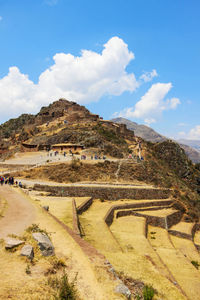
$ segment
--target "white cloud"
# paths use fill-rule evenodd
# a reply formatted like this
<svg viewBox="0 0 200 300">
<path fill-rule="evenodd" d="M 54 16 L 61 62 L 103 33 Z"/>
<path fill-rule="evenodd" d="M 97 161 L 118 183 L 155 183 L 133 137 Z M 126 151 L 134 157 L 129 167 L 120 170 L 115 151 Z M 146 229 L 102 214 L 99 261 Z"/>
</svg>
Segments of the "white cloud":
<svg viewBox="0 0 200 300">
<path fill-rule="evenodd" d="M 172 83 L 156 83 L 151 86 L 151 87 L 144 96 L 142 96 L 140 100 L 136 103 L 135 107 L 125 108 L 124 110 L 117 114 L 117 115 L 121 117 L 132 118 L 142 118 L 145 122 L 145 119 L 147 124 L 154 123 L 156 122 L 156 117 L 161 114 L 164 110 L 175 109 L 180 102 L 181 101 L 177 98 L 167 99 L 165 102 L 164 99 L 165 97 L 172 87 Z"/>
<path fill-rule="evenodd" d="M 181 103 L 179 99 L 177 98 L 170 98 L 172 99 L 168 99 L 166 102 L 166 109 L 176 109 L 177 105 Z"/>
<path fill-rule="evenodd" d="M 179 132 L 179 136 L 182 137 L 186 138 L 184 139 L 195 140 L 200 140 L 200 125 L 196 125 L 195 127 L 191 129 L 188 133 L 184 132 Z"/>
<path fill-rule="evenodd" d="M 153 78 L 158 76 L 157 72 L 154 68 L 151 72 L 144 72 L 140 77 L 140 79 L 144 81 L 144 82 L 148 82 L 152 80 Z"/>
<path fill-rule="evenodd" d="M 24 112 L 36 112 L 40 107 L 61 97 L 83 104 L 99 100 L 103 95 L 120 95 L 126 91 L 132 92 L 140 85 L 133 73 L 127 73 L 126 68 L 130 61 L 134 59 L 134 54 L 128 50 L 127 44 L 121 39 L 117 37 L 112 37 L 105 45 L 101 54 L 87 50 L 82 50 L 81 55 L 76 57 L 71 54 L 58 53 L 53 56 L 54 64 L 45 70 L 39 77 L 38 83 L 36 84 L 28 78 L 28 75 L 22 74 L 17 67 L 11 67 L 7 76 L 0 79 L 0 106 L 1 104 L 0 117 L 12 117 Z"/>
</svg>

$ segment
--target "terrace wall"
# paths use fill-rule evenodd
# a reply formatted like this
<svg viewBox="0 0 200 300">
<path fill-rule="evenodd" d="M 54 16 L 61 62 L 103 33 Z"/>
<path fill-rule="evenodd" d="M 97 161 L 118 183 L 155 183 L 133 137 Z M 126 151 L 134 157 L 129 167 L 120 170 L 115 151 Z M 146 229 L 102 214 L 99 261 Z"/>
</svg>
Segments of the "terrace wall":
<svg viewBox="0 0 200 300">
<path fill-rule="evenodd" d="M 172 200 L 167 200 L 165 201 L 154 201 L 146 203 L 147 202 L 135 203 L 128 204 L 116 205 L 112 206 L 108 211 L 105 217 L 104 216 L 104 220 L 109 227 L 111 225 L 113 221 L 115 209 L 116 210 L 122 209 L 139 208 L 155 206 L 160 206 L 169 205 L 173 203 Z M 122 211 L 126 213 L 123 215 L 130 215 L 132 211 L 130 210 L 128 211 Z M 117 216 L 118 218 L 118 214 L 117 212 Z"/>
<path fill-rule="evenodd" d="M 143 199 L 167 199 L 170 195 L 170 189 L 156 189 L 134 188 L 105 187 L 89 186 L 55 186 L 35 184 L 34 186 L 34 190 L 50 192 L 53 195 L 59 195 L 67 197 L 92 197 L 96 199 L 107 200 L 132 199 L 140 200 Z"/>
</svg>

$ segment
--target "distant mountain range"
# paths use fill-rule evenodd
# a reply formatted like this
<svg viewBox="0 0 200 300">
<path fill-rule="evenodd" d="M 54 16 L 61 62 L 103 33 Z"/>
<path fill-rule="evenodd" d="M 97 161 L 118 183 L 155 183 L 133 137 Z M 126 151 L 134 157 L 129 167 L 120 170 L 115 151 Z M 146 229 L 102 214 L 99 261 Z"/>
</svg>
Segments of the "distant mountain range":
<svg viewBox="0 0 200 300">
<path fill-rule="evenodd" d="M 178 143 L 187 145 L 199 151 L 200 153 L 200 140 L 192 140 L 181 139 L 177 140 L 178 142 Z"/>
<path fill-rule="evenodd" d="M 168 139 L 164 136 L 156 132 L 156 131 L 149 127 L 144 125 L 140 125 L 127 119 L 123 118 L 116 118 L 111 120 L 112 121 L 116 123 L 126 124 L 127 128 L 134 131 L 136 136 L 138 136 L 144 139 L 145 140 L 153 142 L 161 142 Z M 190 159 L 195 163 L 199 163 L 200 161 L 200 141 L 196 140 L 192 140 L 181 139 L 175 141 L 180 144 L 182 148 L 183 148 Z"/>
</svg>

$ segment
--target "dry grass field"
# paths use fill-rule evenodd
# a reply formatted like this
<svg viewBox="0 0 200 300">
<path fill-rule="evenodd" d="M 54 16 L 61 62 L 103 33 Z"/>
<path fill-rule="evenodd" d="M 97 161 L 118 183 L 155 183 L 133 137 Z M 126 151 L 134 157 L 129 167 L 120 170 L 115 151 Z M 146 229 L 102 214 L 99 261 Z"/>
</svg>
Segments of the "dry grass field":
<svg viewBox="0 0 200 300">
<path fill-rule="evenodd" d="M 171 235 L 163 228 L 148 225 L 148 237 L 145 236 L 146 220 L 144 217 L 134 216 L 128 216 L 117 218 L 115 211 L 113 222 L 110 227 L 105 223 L 104 218 L 109 209 L 112 205 L 136 204 L 138 200 L 124 199 L 116 201 L 101 201 L 95 198 L 92 204 L 84 213 L 79 216 L 79 220 L 83 231 L 84 239 L 103 254 L 112 265 L 119 276 L 121 276 L 144 282 L 144 284 L 152 286 L 157 292 L 153 299 L 164 299 L 168 300 L 191 299 L 198 299 L 198 293 L 200 277 L 200 273 L 190 261 L 200 261 L 200 256 L 192 241 Z M 34 192 L 29 192 L 33 199 L 40 205 L 48 205 L 52 214 L 72 229 L 72 198 L 58 197 L 52 197 Z M 149 206 L 150 200 L 139 200 L 145 205 L 145 209 L 140 208 L 137 213 L 163 218 L 177 211 L 170 207 L 159 209 L 155 206 Z M 170 228 L 173 230 L 190 234 L 194 223 L 180 222 Z M 77 207 L 88 198 L 75 198 Z M 103 280 L 104 276 L 99 271 L 98 276 L 98 280 Z M 197 232 L 196 239 L 199 236 Z"/>
</svg>

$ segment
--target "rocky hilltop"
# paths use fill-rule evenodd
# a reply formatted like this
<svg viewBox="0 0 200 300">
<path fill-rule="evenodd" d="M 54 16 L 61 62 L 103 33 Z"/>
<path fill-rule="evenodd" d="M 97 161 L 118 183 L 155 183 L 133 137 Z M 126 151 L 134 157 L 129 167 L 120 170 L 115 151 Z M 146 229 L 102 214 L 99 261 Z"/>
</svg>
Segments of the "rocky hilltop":
<svg viewBox="0 0 200 300">
<path fill-rule="evenodd" d="M 8 157 L 21 149 L 21 144 L 33 145 L 37 145 L 41 150 L 44 145 L 50 145 L 60 143 L 76 143 L 84 145 L 84 147 L 89 148 L 94 147 L 103 154 L 121 158 L 128 155 L 129 151 L 127 142 L 124 139 L 135 140 L 134 132 L 127 129 L 125 125 L 121 124 L 116 124 L 110 121 L 105 121 L 97 115 L 89 112 L 85 107 L 64 99 L 60 99 L 46 107 L 42 107 L 39 113 L 35 115 L 24 114 L 17 118 L 9 120 L 0 126 L 0 154 L 2 158 Z"/>
</svg>

